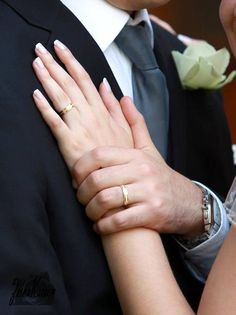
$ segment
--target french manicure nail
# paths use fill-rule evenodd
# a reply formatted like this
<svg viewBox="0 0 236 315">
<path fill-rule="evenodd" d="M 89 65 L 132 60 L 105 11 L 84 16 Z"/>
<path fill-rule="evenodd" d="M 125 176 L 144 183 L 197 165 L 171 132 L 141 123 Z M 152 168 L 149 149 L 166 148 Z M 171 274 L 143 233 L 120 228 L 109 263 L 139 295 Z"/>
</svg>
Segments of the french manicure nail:
<svg viewBox="0 0 236 315">
<path fill-rule="evenodd" d="M 111 92 L 111 90 L 112 92 L 111 87 L 107 79 L 105 78 L 104 77 L 103 82 L 104 84 L 107 91 L 107 92 Z"/>
<path fill-rule="evenodd" d="M 35 46 L 36 48 L 40 53 L 45 54 L 48 52 L 46 48 L 40 43 L 39 43 Z"/>
<path fill-rule="evenodd" d="M 34 63 L 41 69 L 45 68 L 43 63 L 41 59 L 38 57 L 34 60 Z"/>
<path fill-rule="evenodd" d="M 65 50 L 66 48 L 66 47 L 63 43 L 58 40 L 55 40 L 54 43 L 55 46 L 62 50 Z"/>
<path fill-rule="evenodd" d="M 42 92 L 41 94 L 40 90 L 36 89 L 33 93 L 33 94 L 36 98 L 40 99 L 40 100 L 44 98 Z"/>
</svg>

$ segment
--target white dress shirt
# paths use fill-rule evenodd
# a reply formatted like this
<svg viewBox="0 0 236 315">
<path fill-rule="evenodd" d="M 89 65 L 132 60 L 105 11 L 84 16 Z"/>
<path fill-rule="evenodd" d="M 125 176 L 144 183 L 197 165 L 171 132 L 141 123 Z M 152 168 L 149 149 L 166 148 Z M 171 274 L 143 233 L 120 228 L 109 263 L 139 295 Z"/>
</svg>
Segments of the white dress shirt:
<svg viewBox="0 0 236 315">
<path fill-rule="evenodd" d="M 67 6 L 80 21 L 88 31 L 103 52 L 110 67 L 124 95 L 133 97 L 132 82 L 132 77 L 131 73 L 132 69 L 132 65 L 130 61 L 114 42 L 115 39 L 120 32 L 127 23 L 131 25 L 136 25 L 145 20 L 149 26 L 150 34 L 150 39 L 153 45 L 154 40 L 153 37 L 153 33 L 151 23 L 148 14 L 146 10 L 141 10 L 136 16 L 134 21 L 128 13 L 109 4 L 104 0 L 81 0 L 77 1 L 69 0 L 61 0 L 65 6 Z"/>
<path fill-rule="evenodd" d="M 152 46 L 154 42 L 152 26 L 148 15 L 147 10 L 140 10 L 135 16 L 133 20 L 128 13 L 111 5 L 104 0 L 61 0 L 64 5 L 79 19 L 98 45 L 103 53 L 124 95 L 133 97 L 132 82 L 132 66 L 131 62 L 126 56 L 118 47 L 114 42 L 116 37 L 127 23 L 131 25 L 136 25 L 145 20 L 149 26 L 150 39 Z M 224 208 L 218 197 L 208 189 L 214 197 L 214 206 L 220 215 L 220 227 L 217 233 L 208 240 L 202 243 L 196 247 L 189 250 L 182 245 L 181 242 L 178 242 L 183 249 L 183 257 L 188 267 L 199 280 L 204 281 L 210 269 L 218 251 L 229 229 L 229 225 Z"/>
</svg>

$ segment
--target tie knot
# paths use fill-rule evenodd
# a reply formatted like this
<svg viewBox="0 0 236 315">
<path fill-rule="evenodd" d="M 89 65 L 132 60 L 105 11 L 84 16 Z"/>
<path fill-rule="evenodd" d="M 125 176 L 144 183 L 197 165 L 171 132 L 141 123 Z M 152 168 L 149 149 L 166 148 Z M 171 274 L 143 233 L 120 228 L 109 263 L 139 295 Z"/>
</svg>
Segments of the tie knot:
<svg viewBox="0 0 236 315">
<path fill-rule="evenodd" d="M 149 35 L 146 29 L 145 25 L 140 24 L 135 26 L 126 25 L 118 35 L 115 41 L 119 48 L 124 52 L 137 68 L 144 71 L 151 70 L 158 68 L 156 60 L 150 41 Z"/>
</svg>

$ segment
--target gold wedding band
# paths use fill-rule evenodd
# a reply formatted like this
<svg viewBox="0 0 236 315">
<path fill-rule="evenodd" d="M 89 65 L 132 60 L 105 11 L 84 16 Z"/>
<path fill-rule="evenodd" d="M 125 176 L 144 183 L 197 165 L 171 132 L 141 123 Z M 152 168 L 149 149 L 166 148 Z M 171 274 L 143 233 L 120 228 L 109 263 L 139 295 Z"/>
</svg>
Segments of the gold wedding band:
<svg viewBox="0 0 236 315">
<path fill-rule="evenodd" d="M 61 117 L 70 111 L 74 108 L 74 106 L 71 102 L 70 104 L 66 106 L 63 110 L 59 112 L 59 114 Z"/>
<path fill-rule="evenodd" d="M 123 206 L 127 206 L 129 202 L 129 198 L 128 197 L 129 193 L 127 188 L 125 187 L 127 186 L 122 185 L 120 186 L 122 191 L 123 197 Z"/>
</svg>

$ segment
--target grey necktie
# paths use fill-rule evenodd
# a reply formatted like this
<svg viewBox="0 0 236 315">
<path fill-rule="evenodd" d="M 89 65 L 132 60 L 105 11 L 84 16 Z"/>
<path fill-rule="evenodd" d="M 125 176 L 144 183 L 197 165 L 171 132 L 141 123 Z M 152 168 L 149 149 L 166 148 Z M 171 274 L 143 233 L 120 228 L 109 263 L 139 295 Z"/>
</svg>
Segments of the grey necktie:
<svg viewBox="0 0 236 315">
<path fill-rule="evenodd" d="M 134 102 L 139 110 L 143 115 L 147 124 L 151 137 L 155 145 L 165 159 L 167 156 L 168 136 L 169 114 L 169 97 L 165 77 L 159 68 L 151 46 L 149 34 L 143 25 L 140 24 L 136 26 L 126 25 L 117 37 L 115 41 L 118 46 L 127 56 L 131 61 L 133 65 L 132 70 L 132 79 Z"/>
</svg>

